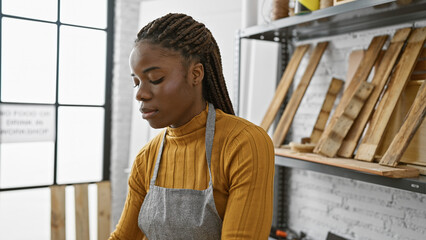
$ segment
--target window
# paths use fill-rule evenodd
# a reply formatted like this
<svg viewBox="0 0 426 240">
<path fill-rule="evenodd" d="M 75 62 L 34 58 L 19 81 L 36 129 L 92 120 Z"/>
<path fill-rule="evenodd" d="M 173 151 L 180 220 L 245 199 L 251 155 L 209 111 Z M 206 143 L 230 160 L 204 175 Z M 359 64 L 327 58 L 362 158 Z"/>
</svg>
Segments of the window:
<svg viewBox="0 0 426 240">
<path fill-rule="evenodd" d="M 59 184 L 88 183 L 109 180 L 111 111 L 112 53 L 112 38 L 113 0 L 2 0 L 0 6 L 0 63 L 1 67 L 0 82 L 0 202 L 0 227 L 0 239 L 7 238 L 8 226 L 17 225 L 12 221 L 8 221 L 11 211 L 29 215 L 32 219 L 31 229 L 35 229 L 32 236 L 38 239 L 46 239 L 50 227 L 49 196 L 49 186 Z M 24 203 L 22 199 L 35 199 L 37 203 Z M 34 215 L 41 219 L 34 221 Z M 35 207 L 37 214 L 33 215 Z M 22 216 L 21 220 L 29 218 Z M 16 204 L 22 204 L 21 208 Z M 15 211 L 17 206 L 20 210 Z"/>
</svg>

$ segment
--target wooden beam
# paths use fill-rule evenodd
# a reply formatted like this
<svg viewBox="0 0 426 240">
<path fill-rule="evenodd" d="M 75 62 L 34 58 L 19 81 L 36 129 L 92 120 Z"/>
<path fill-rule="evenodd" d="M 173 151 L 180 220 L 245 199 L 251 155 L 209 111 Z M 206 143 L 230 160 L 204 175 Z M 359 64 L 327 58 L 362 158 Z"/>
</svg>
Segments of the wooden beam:
<svg viewBox="0 0 426 240">
<path fill-rule="evenodd" d="M 293 120 L 295 114 L 310 82 L 313 76 L 323 54 L 328 45 L 328 42 L 322 42 L 317 44 L 312 54 L 306 69 L 305 72 L 296 89 L 293 93 L 288 104 L 287 105 L 282 116 L 281 117 L 273 136 L 273 141 L 275 146 L 281 145 L 284 140 Z"/>
<path fill-rule="evenodd" d="M 97 192 L 98 192 L 97 196 L 98 216 L 98 240 L 104 240 L 109 238 L 111 231 L 110 226 L 111 228 L 111 189 L 110 182 L 108 181 L 103 181 L 105 182 L 101 182 L 97 183 Z"/>
<path fill-rule="evenodd" d="M 366 82 L 362 82 L 357 90 L 351 98 L 342 114 L 338 117 L 335 125 L 328 131 L 324 133 L 324 139 L 317 147 L 317 153 L 330 157 L 334 157 L 339 149 L 344 138 L 354 122 L 362 108 L 364 104 L 374 88 L 373 84 Z"/>
<path fill-rule="evenodd" d="M 364 57 L 357 69 L 356 73 L 346 88 L 341 98 L 339 103 L 334 112 L 325 130 L 325 131 L 333 129 L 338 117 L 342 115 L 343 112 L 354 93 L 359 87 L 362 83 L 366 81 L 380 53 L 382 48 L 388 38 L 387 34 L 383 36 L 377 36 L 373 38 L 367 50 L 364 55 Z M 329 136 L 323 134 L 313 152 L 319 152 L 318 146 L 319 147 L 322 141 L 325 141 L 326 136 Z"/>
<path fill-rule="evenodd" d="M 65 186 L 50 186 L 51 196 L 51 240 L 66 240 L 65 214 L 66 212 L 65 207 Z"/>
<path fill-rule="evenodd" d="M 391 143 L 388 149 L 383 157 L 380 162 L 381 165 L 396 166 L 407 148 L 410 142 L 418 128 L 423 121 L 425 117 L 426 111 L 426 82 L 423 83 L 417 94 L 414 102 L 410 109 L 404 122 L 401 128 Z"/>
<path fill-rule="evenodd" d="M 318 116 L 312 132 L 310 138 L 311 143 L 317 143 L 321 136 L 324 130 L 329 117 L 331 111 L 334 105 L 335 100 L 338 94 L 342 88 L 344 82 L 341 80 L 336 78 L 332 78 L 332 80 L 330 84 L 325 98 L 322 107 Z"/>
<path fill-rule="evenodd" d="M 360 160 L 373 161 L 378 146 L 380 142 L 387 124 L 399 98 L 412 72 L 417 59 L 423 46 L 426 36 L 426 27 L 415 29 L 410 36 L 404 51 L 389 82 L 388 87 L 385 92 L 382 99 L 379 103 L 375 112 L 372 117 L 370 124 L 356 154 L 355 158 Z"/>
<path fill-rule="evenodd" d="M 283 74 L 274 96 L 262 121 L 260 125 L 265 131 L 268 131 L 278 112 L 280 107 L 283 102 L 286 95 L 293 81 L 294 76 L 303 57 L 309 48 L 309 45 L 302 45 L 297 47 L 292 56 Z"/>
<path fill-rule="evenodd" d="M 89 224 L 88 191 L 88 184 L 76 184 L 78 185 L 74 185 L 75 189 L 75 212 L 76 236 L 76 240 L 89 240 L 90 236 L 89 231 Z"/>
<path fill-rule="evenodd" d="M 375 87 L 356 120 L 344 140 L 338 152 L 338 155 L 343 157 L 352 158 L 356 147 L 367 123 L 373 112 L 375 106 L 390 75 L 399 55 L 406 40 L 411 32 L 411 28 L 405 28 L 397 31 L 392 39 L 390 44 L 379 65 L 371 82 Z"/>
</svg>

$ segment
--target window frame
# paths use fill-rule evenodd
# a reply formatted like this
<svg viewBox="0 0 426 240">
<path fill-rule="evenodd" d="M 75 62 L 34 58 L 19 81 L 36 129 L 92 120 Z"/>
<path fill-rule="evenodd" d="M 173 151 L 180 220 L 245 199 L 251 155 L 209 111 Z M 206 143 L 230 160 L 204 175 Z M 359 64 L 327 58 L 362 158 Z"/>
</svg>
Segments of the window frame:
<svg viewBox="0 0 426 240">
<path fill-rule="evenodd" d="M 55 106 L 55 133 L 54 146 L 53 183 L 48 185 L 34 185 L 18 187 L 12 187 L 4 188 L 0 187 L 0 192 L 7 191 L 21 190 L 48 187 L 56 185 L 70 185 L 86 183 L 90 184 L 102 181 L 110 181 L 110 171 L 111 155 L 110 153 L 111 145 L 112 97 L 112 76 L 113 62 L 114 18 L 114 12 L 115 0 L 105 0 L 107 3 L 107 24 L 106 28 L 101 28 L 70 24 L 61 22 L 60 18 L 61 0 L 57 0 L 57 21 L 49 21 L 18 16 L 3 14 L 2 5 L 0 1 L 0 67 L 2 62 L 1 48 L 2 44 L 2 21 L 3 17 L 44 23 L 55 24 L 57 31 L 56 42 L 57 46 L 56 61 L 56 92 L 55 103 L 42 103 L 20 102 L 3 102 L 1 98 L 2 78 L 0 73 L 0 104 L 7 104 L 26 105 Z M 106 40 L 105 85 L 105 100 L 103 105 L 59 104 L 59 77 L 60 31 L 60 26 L 68 26 L 96 30 L 100 30 L 106 32 Z M 58 109 L 63 106 L 70 107 L 102 107 L 104 110 L 104 131 L 103 142 L 102 177 L 100 181 L 92 182 L 75 182 L 67 184 L 57 184 L 58 151 Z"/>
</svg>

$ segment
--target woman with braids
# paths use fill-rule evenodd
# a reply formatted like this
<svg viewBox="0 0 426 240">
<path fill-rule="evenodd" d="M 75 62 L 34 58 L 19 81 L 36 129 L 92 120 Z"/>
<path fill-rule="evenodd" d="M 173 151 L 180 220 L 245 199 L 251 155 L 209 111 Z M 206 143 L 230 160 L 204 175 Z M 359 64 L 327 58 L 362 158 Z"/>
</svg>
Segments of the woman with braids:
<svg viewBox="0 0 426 240">
<path fill-rule="evenodd" d="M 123 240 L 148 239 L 152 240 L 187 239 L 201 240 L 212 239 L 268 239 L 272 220 L 274 157 L 273 145 L 268 135 L 259 127 L 241 118 L 235 116 L 227 91 L 222 71 L 221 58 L 218 46 L 210 31 L 206 27 L 189 16 L 182 14 L 169 14 L 153 21 L 140 30 L 130 57 L 131 76 L 137 89 L 136 98 L 140 103 L 141 116 L 154 128 L 166 128 L 139 152 L 133 165 L 129 179 L 129 191 L 121 218 L 110 238 Z"/>
</svg>

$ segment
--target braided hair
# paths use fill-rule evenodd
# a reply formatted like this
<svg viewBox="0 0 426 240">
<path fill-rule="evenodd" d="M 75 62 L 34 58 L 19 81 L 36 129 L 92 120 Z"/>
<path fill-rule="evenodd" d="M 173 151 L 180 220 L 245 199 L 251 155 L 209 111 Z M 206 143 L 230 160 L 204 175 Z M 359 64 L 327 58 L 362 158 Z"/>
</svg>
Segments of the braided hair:
<svg viewBox="0 0 426 240">
<path fill-rule="evenodd" d="M 191 17 L 183 14 L 170 13 L 149 23 L 138 32 L 136 42 L 137 43 L 143 40 L 147 40 L 155 44 L 159 44 L 160 46 L 180 52 L 186 63 L 196 59 L 202 63 L 205 71 L 204 78 L 202 82 L 202 92 L 204 99 L 223 111 L 229 114 L 235 115 L 229 96 L 223 74 L 222 68 L 221 57 L 218 45 L 208 28 L 203 24 L 196 21 Z"/>
</svg>

